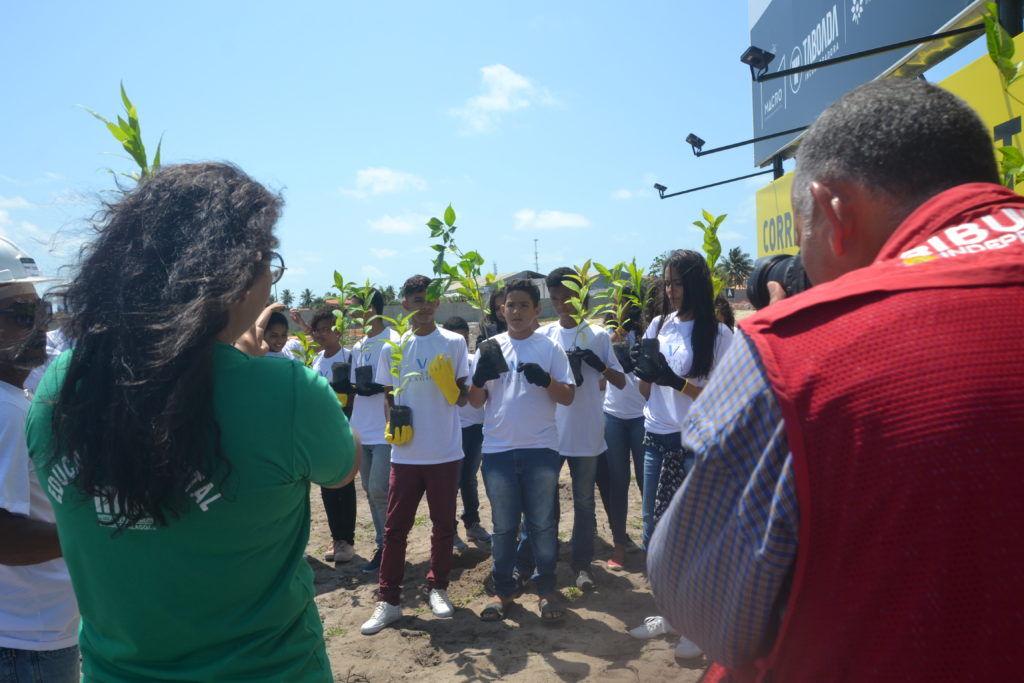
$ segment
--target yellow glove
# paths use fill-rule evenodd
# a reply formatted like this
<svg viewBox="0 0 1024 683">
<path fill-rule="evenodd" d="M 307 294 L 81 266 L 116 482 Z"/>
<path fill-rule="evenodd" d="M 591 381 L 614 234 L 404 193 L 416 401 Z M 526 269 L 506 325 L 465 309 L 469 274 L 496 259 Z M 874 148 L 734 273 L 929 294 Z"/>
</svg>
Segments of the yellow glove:
<svg viewBox="0 0 1024 683">
<path fill-rule="evenodd" d="M 348 394 L 335 393 L 342 407 L 348 407 Z"/>
<path fill-rule="evenodd" d="M 385 438 L 386 442 L 392 445 L 402 445 L 407 443 L 413 439 L 413 427 L 408 425 L 396 427 L 397 431 L 393 433 L 390 423 L 388 423 L 385 432 Z"/>
<path fill-rule="evenodd" d="M 443 354 L 438 354 L 428 365 L 428 374 L 444 396 L 448 403 L 454 405 L 458 400 L 461 392 L 455 379 L 452 363 L 450 358 Z"/>
</svg>

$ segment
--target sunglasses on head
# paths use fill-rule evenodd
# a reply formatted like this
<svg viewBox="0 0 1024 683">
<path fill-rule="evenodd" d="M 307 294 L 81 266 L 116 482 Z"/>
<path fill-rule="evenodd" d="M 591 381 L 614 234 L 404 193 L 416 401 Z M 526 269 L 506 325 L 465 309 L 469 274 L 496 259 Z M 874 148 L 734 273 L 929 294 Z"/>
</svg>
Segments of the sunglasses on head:
<svg viewBox="0 0 1024 683">
<path fill-rule="evenodd" d="M 52 316 L 52 307 L 50 303 L 41 300 L 37 302 L 15 302 L 4 308 L 0 309 L 0 314 L 13 322 L 17 325 L 24 328 L 30 328 L 35 325 L 37 317 L 41 317 L 44 322 L 48 322 Z"/>
</svg>

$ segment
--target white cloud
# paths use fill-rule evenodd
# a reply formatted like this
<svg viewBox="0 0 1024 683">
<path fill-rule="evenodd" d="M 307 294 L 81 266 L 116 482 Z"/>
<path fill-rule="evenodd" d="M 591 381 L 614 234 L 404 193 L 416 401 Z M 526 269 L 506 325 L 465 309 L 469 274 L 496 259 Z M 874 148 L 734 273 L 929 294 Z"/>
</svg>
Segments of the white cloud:
<svg viewBox="0 0 1024 683">
<path fill-rule="evenodd" d="M 584 215 L 558 211 L 544 210 L 539 212 L 529 209 L 522 209 L 515 214 L 516 230 L 548 230 L 584 228 L 590 226 L 590 222 Z"/>
<path fill-rule="evenodd" d="M 40 177 L 28 180 L 24 180 L 4 175 L 0 175 L 0 181 L 10 184 L 19 186 L 36 185 L 43 184 L 60 180 L 62 176 L 53 172 L 46 172 Z"/>
<path fill-rule="evenodd" d="M 538 87 L 529 79 L 499 63 L 481 68 L 482 78 L 482 93 L 468 99 L 462 107 L 450 109 L 450 114 L 463 120 L 465 125 L 463 132 L 467 134 L 482 133 L 493 129 L 502 115 L 508 112 L 527 108 L 534 104 L 540 104 L 550 106 L 557 103 L 554 97 L 544 89 Z"/>
<path fill-rule="evenodd" d="M 49 247 L 52 241 L 51 236 L 34 224 L 28 221 L 15 221 L 11 219 L 9 213 L 5 210 L 0 209 L 0 235 L 6 237 L 31 254 L 32 250 L 27 242 Z"/>
<path fill-rule="evenodd" d="M 398 255 L 399 252 L 397 250 L 385 248 L 371 248 L 370 250 L 374 257 L 380 259 L 384 259 L 393 257 Z"/>
<path fill-rule="evenodd" d="M 384 275 L 384 271 L 381 270 L 372 265 L 364 265 L 361 270 L 362 274 L 365 276 L 373 278 L 378 278 Z"/>
<path fill-rule="evenodd" d="M 618 200 L 628 200 L 633 198 L 639 195 L 639 193 L 628 189 L 620 188 L 611 193 L 611 199 Z"/>
<path fill-rule="evenodd" d="M 0 209 L 31 208 L 32 205 L 22 197 L 18 196 L 12 197 L 8 197 L 0 196 Z"/>
<path fill-rule="evenodd" d="M 427 219 L 421 216 L 407 212 L 399 216 L 386 215 L 376 219 L 372 219 L 368 221 L 368 225 L 371 231 L 379 232 L 387 234 L 413 234 L 422 230 L 427 235 L 425 226 Z"/>
<path fill-rule="evenodd" d="M 428 187 L 425 180 L 413 174 L 384 167 L 377 167 L 358 170 L 354 189 L 342 188 L 341 194 L 359 199 L 365 198 L 371 194 L 382 194 L 413 190 L 423 191 Z"/>
</svg>

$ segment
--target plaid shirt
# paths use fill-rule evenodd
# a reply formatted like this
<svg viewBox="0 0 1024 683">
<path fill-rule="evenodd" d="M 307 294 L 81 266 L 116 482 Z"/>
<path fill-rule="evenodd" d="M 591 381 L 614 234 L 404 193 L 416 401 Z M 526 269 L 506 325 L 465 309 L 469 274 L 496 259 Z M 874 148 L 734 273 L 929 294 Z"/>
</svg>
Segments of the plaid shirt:
<svg viewBox="0 0 1024 683">
<path fill-rule="evenodd" d="M 766 377 L 765 369 L 751 341 L 739 331 L 708 386 L 690 410 L 682 442 L 696 453 L 695 465 L 655 529 L 648 560 L 649 577 L 660 609 L 674 627 L 702 647 L 714 661 L 735 668 L 765 654 L 772 645 L 789 589 L 797 552 L 798 508 L 791 454 L 780 409 Z"/>
</svg>

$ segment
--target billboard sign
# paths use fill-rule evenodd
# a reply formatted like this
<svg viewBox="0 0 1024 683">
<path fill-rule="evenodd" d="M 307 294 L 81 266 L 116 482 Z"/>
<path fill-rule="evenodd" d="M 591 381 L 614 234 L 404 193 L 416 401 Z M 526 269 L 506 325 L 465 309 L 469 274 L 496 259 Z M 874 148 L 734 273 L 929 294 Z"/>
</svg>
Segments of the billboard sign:
<svg viewBox="0 0 1024 683">
<path fill-rule="evenodd" d="M 981 0 L 931 0 L 925 2 L 865 0 L 750 0 L 751 44 L 775 55 L 767 71 L 772 73 L 978 23 Z M 760 83 L 752 83 L 754 138 L 809 125 L 821 111 L 843 94 L 859 85 L 889 73 L 927 50 L 929 63 L 920 65 L 914 72 L 899 75 L 915 75 L 978 36 L 972 32 L 947 41 L 943 51 L 927 44 L 883 53 Z M 763 165 L 792 142 L 798 133 L 756 143 L 754 147 L 755 165 Z"/>
<path fill-rule="evenodd" d="M 974 108 L 991 132 L 996 147 L 1020 145 L 1022 141 L 1022 118 L 1024 114 L 1024 81 L 1018 81 L 1010 87 L 1011 98 L 1004 97 L 998 71 L 986 54 L 938 84 L 963 99 Z M 756 202 L 758 258 L 775 254 L 797 254 L 795 227 L 791 202 L 793 171 L 757 191 Z M 1014 38 L 1017 54 L 1024 53 L 1024 33 Z M 1019 185 L 1014 189 L 1024 195 L 1024 186 Z"/>
</svg>

